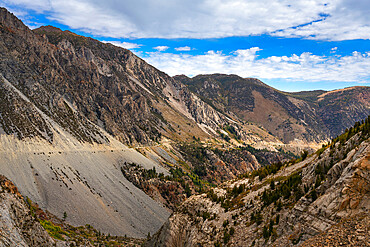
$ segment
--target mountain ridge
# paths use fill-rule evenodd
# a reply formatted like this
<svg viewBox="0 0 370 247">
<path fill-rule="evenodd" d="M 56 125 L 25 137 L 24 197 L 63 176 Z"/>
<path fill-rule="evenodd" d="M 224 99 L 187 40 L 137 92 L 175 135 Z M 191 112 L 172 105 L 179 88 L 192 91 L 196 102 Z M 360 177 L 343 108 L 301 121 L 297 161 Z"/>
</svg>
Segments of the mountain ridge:
<svg viewBox="0 0 370 247">
<path fill-rule="evenodd" d="M 218 97 L 209 97 L 187 83 L 180 82 L 187 77 L 174 79 L 146 62 L 128 50 L 52 27 L 42 27 L 32 31 L 6 9 L 0 8 L 0 15 L 0 149 L 0 171 L 17 185 L 21 193 L 60 218 L 67 212 L 69 216 L 67 221 L 73 225 L 89 224 L 106 233 L 142 237 L 156 232 L 176 205 L 193 194 L 203 193 L 208 187 L 214 186 L 270 163 L 290 160 L 294 155 L 288 151 L 299 153 L 310 144 L 318 146 L 330 136 L 312 130 L 323 118 L 314 114 L 310 102 L 284 95 L 258 80 L 218 74 L 207 85 L 208 91 Z M 328 128 L 338 131 L 368 112 L 368 90 L 356 90 L 341 92 L 344 100 L 339 102 L 334 95 L 327 95 L 317 104 L 334 105 L 322 117 L 339 116 Z M 221 85 L 232 92 L 234 97 L 226 98 L 227 94 L 218 94 Z M 272 122 L 266 125 L 269 115 L 257 115 L 272 109 L 277 111 L 271 116 Z M 238 112 L 226 105 L 229 101 L 244 107 Z M 309 129 L 302 120 L 308 122 L 309 117 L 315 118 Z M 202 80 L 212 76 L 199 76 L 199 86 L 204 84 Z M 165 193 L 168 188 L 175 189 L 174 193 Z M 245 81 L 245 95 L 240 89 Z M 163 204 L 167 199 L 171 200 L 165 208 Z M 277 122 L 280 126 L 278 130 L 273 129 Z M 303 97 L 312 98 L 311 92 Z M 248 117 L 243 119 L 244 112 Z"/>
<path fill-rule="evenodd" d="M 59 217 L 66 211 L 70 217 L 66 220 L 73 225 L 90 224 L 105 233 L 143 237 L 156 231 L 168 216 L 170 210 L 151 198 L 124 177 L 122 173 L 126 163 L 136 163 L 145 170 L 154 169 L 167 176 L 170 167 L 184 162 L 181 154 L 177 152 L 173 159 L 170 150 L 164 146 L 158 147 L 160 140 L 179 140 L 193 139 L 194 135 L 203 138 L 209 136 L 201 128 L 211 130 L 229 121 L 188 91 L 185 87 L 143 61 L 127 50 L 51 28 L 54 33 L 37 34 L 29 29 L 17 18 L 2 7 L 0 11 L 0 68 L 1 72 L 0 93 L 1 97 L 0 120 L 1 139 L 0 146 L 1 166 L 0 172 L 8 177 L 17 185 L 20 191 L 42 207 Z M 142 154 L 124 144 L 143 146 Z M 61 41 L 54 37 L 55 33 L 62 34 Z"/>
<path fill-rule="evenodd" d="M 215 107 L 223 112 L 232 113 L 236 115 L 241 119 L 245 121 L 250 121 L 263 126 L 274 135 L 287 144 L 295 139 L 311 141 L 327 140 L 334 137 L 344 131 L 344 126 L 340 126 L 338 122 L 329 122 L 330 115 L 337 114 L 339 118 L 349 126 L 355 122 L 366 117 L 370 112 L 370 107 L 369 103 L 370 95 L 370 87 L 359 86 L 330 91 L 306 91 L 291 93 L 283 92 L 273 88 L 254 78 L 243 78 L 236 75 L 214 74 L 210 75 L 199 75 L 192 78 L 181 76 L 175 76 L 174 78 L 189 86 L 189 90 L 202 97 L 207 102 L 212 102 Z M 336 104 L 342 104 L 342 114 Z M 343 100 L 349 100 L 350 102 L 344 104 Z M 329 112 L 334 114 L 325 114 Z M 342 94 L 346 91 L 346 95 Z"/>
<path fill-rule="evenodd" d="M 34 45 L 49 46 L 45 43 L 53 45 L 49 48 L 28 55 L 32 56 L 30 62 L 42 77 L 41 81 L 53 79 L 59 82 L 55 84 L 40 83 L 47 90 L 56 91 L 77 107 L 91 121 L 101 126 L 111 134 L 127 144 L 134 145 L 145 143 L 149 144 L 158 141 L 163 134 L 172 139 L 178 140 L 184 139 L 173 129 L 173 125 L 180 125 L 180 133 L 188 136 L 184 138 L 192 139 L 183 128 L 183 122 L 189 119 L 196 123 L 190 130 L 205 138 L 210 138 L 220 136 L 216 133 L 226 124 L 235 124 L 241 126 L 240 122 L 247 121 L 262 125 L 268 131 L 285 143 L 291 142 L 298 139 L 308 142 L 314 141 L 319 143 L 333 137 L 362 117 L 368 114 L 370 106 L 361 109 L 362 114 L 356 117 L 344 126 L 337 123 L 329 127 L 338 129 L 331 133 L 324 124 L 320 123 L 325 116 L 317 116 L 309 110 L 310 106 L 296 106 L 303 103 L 293 102 L 285 97 L 291 96 L 295 97 L 298 93 L 286 96 L 257 79 L 249 78 L 241 78 L 236 75 L 199 75 L 194 78 L 223 77 L 218 81 L 227 80 L 231 86 L 238 84 L 240 80 L 247 81 L 252 85 L 264 88 L 263 95 L 252 95 L 250 90 L 239 95 L 237 103 L 243 106 L 225 110 L 228 105 L 216 98 L 205 97 L 203 93 L 197 91 L 191 83 L 178 83 L 164 73 L 147 64 L 129 51 L 110 44 L 104 44 L 95 40 L 49 26 L 38 28 L 32 31 L 22 25 L 21 21 L 12 15 L 5 14 L 2 22 L 15 29 L 9 34 L 15 34 L 17 29 L 25 33 L 25 38 L 29 37 L 31 50 L 40 49 Z M 275 116 L 260 116 L 260 114 L 252 114 L 256 97 L 260 100 L 259 104 L 271 100 L 265 104 L 271 106 L 278 102 L 274 110 L 282 112 Z M 291 122 L 285 122 L 281 120 L 270 123 L 270 119 L 293 115 Z M 175 120 L 168 124 L 162 121 L 162 113 L 172 113 L 164 117 L 166 121 L 172 115 Z M 305 118 L 315 118 L 307 129 L 304 125 Z M 242 138 L 249 131 L 239 127 Z M 314 130 L 319 125 L 322 130 L 319 134 Z M 177 119 L 183 118 L 182 124 L 177 124 Z M 45 54 L 46 50 L 53 55 L 49 57 Z M 50 64 L 59 69 L 50 69 Z M 363 87 L 368 98 L 368 89 Z M 84 95 L 78 95 L 74 92 L 81 93 L 85 91 Z M 15 54 L 19 53 L 23 49 L 18 49 Z M 278 125 L 278 129 L 274 129 L 273 125 Z M 18 42 L 7 41 L 8 44 Z M 181 77 L 173 77 L 180 81 Z M 42 67 L 48 68 L 41 72 Z M 304 105 L 311 103 L 303 101 Z M 224 94 L 223 98 L 230 97 Z M 87 101 L 80 96 L 91 100 Z M 141 126 L 140 122 L 147 123 Z M 289 134 L 292 129 L 295 133 Z M 158 103 L 158 99 L 164 100 Z"/>
</svg>

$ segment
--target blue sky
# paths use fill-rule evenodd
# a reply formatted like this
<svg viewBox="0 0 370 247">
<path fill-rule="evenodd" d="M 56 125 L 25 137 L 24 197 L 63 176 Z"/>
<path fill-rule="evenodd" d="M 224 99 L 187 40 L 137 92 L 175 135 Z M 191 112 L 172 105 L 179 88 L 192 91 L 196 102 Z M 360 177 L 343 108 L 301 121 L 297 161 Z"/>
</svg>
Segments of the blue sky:
<svg viewBox="0 0 370 247">
<path fill-rule="evenodd" d="M 0 0 L 0 5 L 7 8 L 32 29 L 44 25 L 51 25 L 83 35 L 92 37 L 104 42 L 109 42 L 128 49 L 154 66 L 170 75 L 184 74 L 190 76 L 213 73 L 237 74 L 243 77 L 255 77 L 280 90 L 291 91 L 322 89 L 329 90 L 351 86 L 370 86 L 370 0 L 297 0 L 293 1 L 283 0 L 186 0 L 104 0 Z"/>
</svg>

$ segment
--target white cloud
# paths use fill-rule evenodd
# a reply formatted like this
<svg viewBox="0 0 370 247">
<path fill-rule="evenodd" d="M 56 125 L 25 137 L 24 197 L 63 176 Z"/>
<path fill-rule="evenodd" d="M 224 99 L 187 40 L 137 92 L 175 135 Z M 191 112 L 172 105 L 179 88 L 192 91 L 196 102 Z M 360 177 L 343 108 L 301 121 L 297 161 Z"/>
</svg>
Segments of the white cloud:
<svg viewBox="0 0 370 247">
<path fill-rule="evenodd" d="M 148 62 L 163 71 L 171 75 L 184 74 L 191 76 L 214 73 L 236 74 L 245 77 L 254 77 L 262 79 L 282 79 L 296 81 L 331 81 L 354 82 L 369 81 L 370 75 L 370 52 L 365 53 L 355 52 L 347 56 L 320 56 L 309 53 L 295 54 L 288 56 L 273 56 L 265 58 L 258 58 L 258 53 L 261 49 L 257 47 L 244 50 L 238 50 L 229 54 L 225 54 L 219 51 L 210 51 L 204 54 L 200 55 L 178 54 L 153 52 L 144 54 L 143 58 Z"/>
<path fill-rule="evenodd" d="M 191 47 L 187 46 L 183 46 L 185 47 L 178 47 L 174 49 L 177 51 L 190 51 L 191 49 Z"/>
<path fill-rule="evenodd" d="M 51 10 L 51 1 L 47 0 L 31 0 L 33 1 L 25 0 L 5 0 L 1 1 L 4 2 L 6 4 L 14 4 L 18 6 L 25 6 L 28 8 L 40 13 L 45 11 L 46 10 Z M 18 10 L 12 8 L 11 10 L 15 10 L 15 12 L 12 12 L 18 16 Z M 8 10 L 10 10 L 9 7 Z M 7 7 L 9 6 L 4 6 Z"/>
<path fill-rule="evenodd" d="M 167 46 L 157 46 L 152 48 L 159 51 L 164 51 L 170 48 Z"/>
<path fill-rule="evenodd" d="M 328 3 L 328 8 L 326 14 L 327 16 L 320 21 L 314 22 L 297 27 L 292 27 L 274 32 L 274 35 L 284 37 L 292 37 L 305 38 L 317 40 L 324 40 L 335 41 L 359 39 L 370 39 L 370 1 L 366 0 L 333 0 Z"/>
<path fill-rule="evenodd" d="M 136 49 L 141 47 L 142 45 L 140 44 L 127 42 L 113 41 L 101 41 L 104 43 L 110 43 L 116 46 L 121 47 L 127 49 Z"/>
<path fill-rule="evenodd" d="M 270 34 L 286 37 L 300 37 L 313 39 L 328 40 L 370 39 L 370 0 L 328 0 L 325 4 L 320 0 L 300 0 L 292 1 L 284 0 L 280 1 L 272 0 L 250 0 L 246 1 L 240 0 L 161 0 L 153 1 L 147 0 L 125 1 L 107 0 L 103 1 L 99 0 L 2 0 L 7 4 L 23 7 L 44 13 L 48 18 L 59 22 L 72 28 L 81 30 L 97 36 L 135 38 L 215 38 L 235 36 L 245 36 L 257 34 Z"/>
</svg>

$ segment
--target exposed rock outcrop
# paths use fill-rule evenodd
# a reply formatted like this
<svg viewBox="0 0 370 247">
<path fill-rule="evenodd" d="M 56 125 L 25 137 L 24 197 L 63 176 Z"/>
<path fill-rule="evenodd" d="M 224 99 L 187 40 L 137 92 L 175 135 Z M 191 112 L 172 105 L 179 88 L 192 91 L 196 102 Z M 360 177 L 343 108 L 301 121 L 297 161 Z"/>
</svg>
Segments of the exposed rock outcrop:
<svg viewBox="0 0 370 247">
<path fill-rule="evenodd" d="M 172 78 L 150 65 L 127 50 L 50 26 L 31 30 L 4 8 L 0 9 L 0 172 L 10 178 L 24 195 L 59 217 L 67 210 L 69 223 L 77 225 L 90 224 L 103 232 L 120 235 L 143 237 L 158 230 L 169 214 L 166 208 L 153 200 L 123 176 L 121 170 L 123 162 L 136 163 L 145 169 L 153 168 L 167 176 L 169 167 L 184 168 L 196 183 L 203 184 L 202 178 L 216 183 L 230 179 L 257 168 L 265 161 L 280 160 L 286 158 L 285 154 L 274 152 L 262 160 L 248 151 L 245 143 L 275 151 L 284 144 L 273 135 L 287 143 L 298 138 L 308 141 L 321 141 L 331 136 L 322 134 L 329 129 L 342 129 L 354 119 L 369 113 L 368 88 L 360 88 L 336 92 L 315 92 L 314 95 L 284 94 L 253 79 L 229 78 L 218 75 L 216 79 L 207 80 L 199 91 Z M 181 142 L 189 143 L 194 141 L 207 159 L 192 163 L 185 151 L 174 148 L 167 150 L 155 147 L 161 144 L 175 147 Z M 315 104 L 331 105 L 332 115 L 339 120 L 352 115 L 356 116 L 342 124 L 322 125 L 325 114 L 320 115 L 313 110 Z M 249 114 L 264 121 L 271 121 L 266 126 L 246 123 L 244 117 Z M 148 158 L 126 145 L 152 149 Z M 230 83 L 229 94 L 223 89 L 224 85 L 218 83 L 219 78 L 226 78 L 225 84 Z M 351 206 L 360 204 L 361 199 L 356 198 L 347 202 Z M 337 166 L 339 172 L 348 166 L 342 164 Z M 277 115 L 266 115 L 276 110 Z M 346 192 L 354 193 L 351 186 Z M 202 149 L 210 143 L 209 150 Z M 334 95 L 341 95 L 339 102 Z M 334 172 L 328 178 L 338 176 Z M 312 96 L 320 99 L 308 100 Z M 173 157 L 167 151 L 176 153 Z M 351 100 L 345 100 L 348 94 Z M 221 147 L 221 151 L 213 147 Z"/>
<path fill-rule="evenodd" d="M 12 182 L 0 174 L 0 246 L 20 246 L 24 247 L 29 246 L 56 246 L 56 242 L 52 239 L 40 224 L 32 215 L 26 203 Z M 62 244 L 57 245 L 62 247 Z"/>
<path fill-rule="evenodd" d="M 369 136 L 370 124 L 368 118 L 364 124 L 354 129 L 360 133 L 354 134 L 352 129 L 333 141 L 328 148 L 324 148 L 299 163 L 288 164 L 278 172 L 279 166 L 273 165 L 262 169 L 241 180 L 232 181 L 206 194 L 194 196 L 185 201 L 169 219 L 155 236 L 148 242 L 148 246 L 219 246 L 223 245 L 232 246 L 292 246 L 298 244 L 305 246 L 321 246 L 326 243 L 332 243 L 336 240 L 352 246 L 366 246 L 368 239 L 368 233 L 370 205 L 370 141 Z M 257 179 L 256 175 L 262 176 L 265 172 L 272 174 L 263 179 Z"/>
</svg>

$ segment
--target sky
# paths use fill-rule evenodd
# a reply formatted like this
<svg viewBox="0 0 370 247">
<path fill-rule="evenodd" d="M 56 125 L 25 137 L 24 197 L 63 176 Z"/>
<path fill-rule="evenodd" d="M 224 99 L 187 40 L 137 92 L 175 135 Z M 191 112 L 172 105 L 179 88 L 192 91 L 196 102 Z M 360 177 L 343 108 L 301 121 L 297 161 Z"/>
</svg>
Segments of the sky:
<svg viewBox="0 0 370 247">
<path fill-rule="evenodd" d="M 287 91 L 317 90 L 319 89 L 330 90 L 352 86 L 370 86 L 370 0 L 364 0 L 232 0 L 75 0 L 0 0 L 0 6 L 5 7 L 19 18 L 31 29 L 46 25 L 51 25 L 128 49 L 154 66 L 172 76 L 182 74 L 192 77 L 201 74 L 221 73 L 238 75 L 242 77 L 254 77 L 280 90 Z"/>
</svg>

